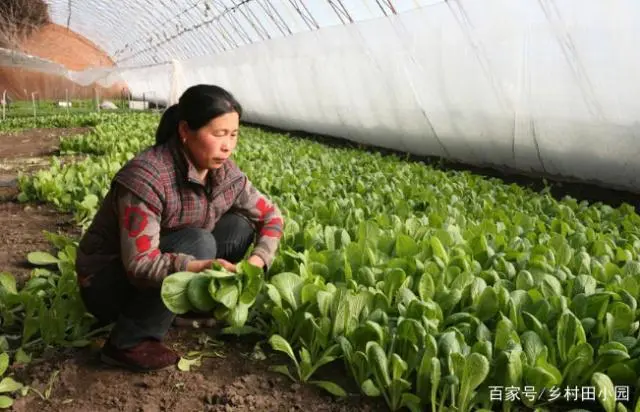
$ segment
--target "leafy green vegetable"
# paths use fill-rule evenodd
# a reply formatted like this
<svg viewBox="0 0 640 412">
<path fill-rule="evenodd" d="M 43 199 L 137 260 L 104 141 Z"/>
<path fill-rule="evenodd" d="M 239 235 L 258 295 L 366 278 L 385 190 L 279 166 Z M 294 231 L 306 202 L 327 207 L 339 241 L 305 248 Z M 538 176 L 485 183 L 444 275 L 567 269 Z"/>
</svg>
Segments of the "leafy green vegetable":
<svg viewBox="0 0 640 412">
<path fill-rule="evenodd" d="M 545 190 L 538 192 L 466 172 L 444 171 L 428 165 L 351 149 L 338 149 L 245 126 L 234 158 L 256 186 L 276 202 L 285 215 L 285 228 L 279 252 L 267 273 L 240 261 L 237 274 L 225 271 L 219 264 L 199 274 L 175 273 L 166 278 L 161 291 L 164 302 L 173 312 L 204 311 L 226 322 L 228 331 L 257 330 L 267 335 L 274 350 L 285 353 L 293 366 L 279 365 L 274 368 L 294 379 L 316 384 L 334 395 L 346 395 L 334 382 L 313 379 L 319 368 L 339 360 L 364 395 L 382 397 L 392 410 L 486 410 L 548 407 L 543 400 L 523 399 L 500 403 L 491 400 L 489 385 L 543 388 L 592 385 L 608 395 L 619 385 L 634 385 L 640 376 L 640 312 L 640 217 L 630 204 L 615 208 L 570 199 L 556 200 Z M 144 115 L 89 118 L 96 127 L 88 134 L 63 140 L 62 151 L 87 153 L 88 159 L 67 165 L 55 158 L 50 169 L 20 179 L 21 200 L 45 200 L 73 214 L 80 227 L 87 226 L 108 190 L 111 177 L 127 160 L 152 143 L 158 116 Z M 71 276 L 44 275 L 32 279 L 20 290 L 11 276 L 0 274 L 0 307 L 3 324 L 19 328 L 26 343 L 40 334 L 49 342 L 69 342 L 68 320 L 79 318 L 72 309 L 62 310 L 64 321 L 47 314 L 48 303 L 42 303 L 39 294 L 72 290 Z M 40 265 L 57 265 L 60 273 L 72 273 L 63 262 L 69 262 L 75 249 L 61 246 L 59 256 L 34 254 L 30 261 Z M 609 396 L 597 398 L 606 411 L 627 408 Z M 80 340 L 82 327 L 72 335 Z"/>
</svg>

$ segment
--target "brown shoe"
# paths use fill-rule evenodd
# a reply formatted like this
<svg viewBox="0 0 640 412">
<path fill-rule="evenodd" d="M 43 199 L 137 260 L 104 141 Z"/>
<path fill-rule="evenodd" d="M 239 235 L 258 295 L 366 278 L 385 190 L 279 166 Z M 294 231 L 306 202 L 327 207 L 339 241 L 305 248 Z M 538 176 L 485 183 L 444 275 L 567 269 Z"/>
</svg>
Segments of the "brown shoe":
<svg viewBox="0 0 640 412">
<path fill-rule="evenodd" d="M 153 340 L 145 340 L 134 347 L 125 349 L 119 349 L 115 347 L 108 342 L 104 344 L 101 354 L 101 360 L 105 363 L 112 366 L 122 367 L 137 372 L 145 372 L 169 368 L 175 365 L 179 361 L 180 357 L 177 353 L 167 347 L 160 342 Z"/>
</svg>

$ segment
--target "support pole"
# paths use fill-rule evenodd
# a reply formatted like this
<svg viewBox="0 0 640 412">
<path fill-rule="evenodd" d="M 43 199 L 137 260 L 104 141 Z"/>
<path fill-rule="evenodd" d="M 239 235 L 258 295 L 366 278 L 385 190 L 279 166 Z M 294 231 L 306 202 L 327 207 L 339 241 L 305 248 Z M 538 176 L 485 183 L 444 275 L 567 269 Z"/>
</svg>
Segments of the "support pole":
<svg viewBox="0 0 640 412">
<path fill-rule="evenodd" d="M 169 94 L 167 101 L 167 107 L 171 106 L 178 103 L 179 98 L 183 88 L 183 78 L 182 65 L 178 60 L 174 59 L 171 61 L 172 67 L 171 82 Z"/>
<path fill-rule="evenodd" d="M 33 109 L 34 118 L 34 122 L 37 121 L 37 114 L 35 100 L 35 95 L 39 92 L 33 92 L 31 93 Z"/>
<path fill-rule="evenodd" d="M 6 94 L 7 90 L 5 89 L 3 93 L 2 99 L 1 104 L 2 102 L 2 120 L 4 121 L 6 118 L 6 113 L 5 115 L 6 107 Z"/>
</svg>

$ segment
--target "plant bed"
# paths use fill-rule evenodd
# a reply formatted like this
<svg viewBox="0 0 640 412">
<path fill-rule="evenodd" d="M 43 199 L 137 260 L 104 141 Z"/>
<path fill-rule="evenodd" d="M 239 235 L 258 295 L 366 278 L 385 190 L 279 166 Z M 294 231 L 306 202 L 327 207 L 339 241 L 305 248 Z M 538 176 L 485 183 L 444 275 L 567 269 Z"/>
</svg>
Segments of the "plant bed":
<svg viewBox="0 0 640 412">
<path fill-rule="evenodd" d="M 133 373 L 103 365 L 99 361 L 97 352 L 103 340 L 97 340 L 89 347 L 79 350 L 53 350 L 40 359 L 16 372 L 16 378 L 29 383 L 34 388 L 27 397 L 18 399 L 14 405 L 14 411 L 73 412 L 118 410 L 123 411 L 308 411 L 362 412 L 381 410 L 382 406 L 370 401 L 363 401 L 358 395 L 348 400 L 336 400 L 315 387 L 297 384 L 280 375 L 268 370 L 271 359 L 255 360 L 253 344 L 237 340 L 204 344 L 200 342 L 213 342 L 205 330 L 197 331 L 175 328 L 168 335 L 167 344 L 183 351 L 205 349 L 211 353 L 188 372 L 176 369 L 146 373 Z"/>
</svg>

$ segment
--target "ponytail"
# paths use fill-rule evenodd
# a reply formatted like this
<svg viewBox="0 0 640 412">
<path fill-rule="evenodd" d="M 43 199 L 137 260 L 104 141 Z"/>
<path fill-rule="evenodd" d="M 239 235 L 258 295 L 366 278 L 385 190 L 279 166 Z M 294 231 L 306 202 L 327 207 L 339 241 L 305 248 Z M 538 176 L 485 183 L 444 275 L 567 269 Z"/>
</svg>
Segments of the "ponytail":
<svg viewBox="0 0 640 412">
<path fill-rule="evenodd" d="M 156 139 L 155 146 L 161 145 L 167 142 L 172 138 L 176 136 L 178 132 L 179 116 L 178 105 L 174 104 L 166 109 L 161 118 L 158 126 L 156 132 Z"/>
</svg>

